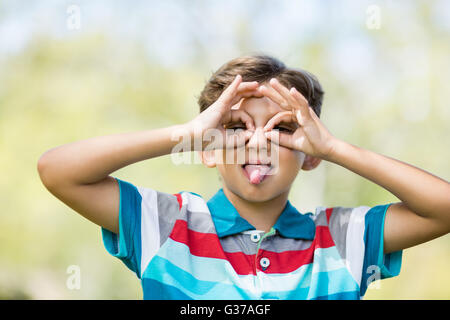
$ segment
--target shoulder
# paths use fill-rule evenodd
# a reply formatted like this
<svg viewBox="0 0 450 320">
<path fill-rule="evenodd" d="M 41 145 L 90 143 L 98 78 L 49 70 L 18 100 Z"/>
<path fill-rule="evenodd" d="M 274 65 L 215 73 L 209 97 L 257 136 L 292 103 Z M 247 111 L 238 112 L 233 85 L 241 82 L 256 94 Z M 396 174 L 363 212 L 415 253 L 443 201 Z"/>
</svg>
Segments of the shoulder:
<svg viewBox="0 0 450 320">
<path fill-rule="evenodd" d="M 315 212 L 311 214 L 311 218 L 317 223 L 315 224 L 324 225 L 338 224 L 340 225 L 348 223 L 351 219 L 364 221 L 364 217 L 371 208 L 372 207 L 366 206 L 349 207 L 341 206 L 327 207 L 323 206 L 319 206 L 315 208 Z"/>
<path fill-rule="evenodd" d="M 180 209 L 184 208 L 188 211 L 193 212 L 202 212 L 209 213 L 209 209 L 208 208 L 207 203 L 203 197 L 201 195 L 191 191 L 181 191 L 173 195 L 175 195 L 176 196 L 180 206 Z"/>
</svg>

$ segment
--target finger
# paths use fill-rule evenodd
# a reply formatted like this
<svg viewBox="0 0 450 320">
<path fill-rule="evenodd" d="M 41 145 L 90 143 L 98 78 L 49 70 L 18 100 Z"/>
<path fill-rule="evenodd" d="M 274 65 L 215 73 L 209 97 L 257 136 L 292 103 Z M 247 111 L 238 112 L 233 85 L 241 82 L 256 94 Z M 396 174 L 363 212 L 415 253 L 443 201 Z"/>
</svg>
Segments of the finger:
<svg viewBox="0 0 450 320">
<path fill-rule="evenodd" d="M 232 109 L 239 109 L 242 98 L 254 96 L 257 97 L 262 97 L 262 95 L 257 89 L 259 85 L 260 84 L 256 81 L 251 81 L 253 82 L 241 82 L 238 87 L 236 91 L 234 96 L 229 103 L 232 107 Z M 236 106 L 237 102 L 238 103 L 240 104 Z"/>
<path fill-rule="evenodd" d="M 242 92 L 250 90 L 256 90 L 259 85 L 260 84 L 256 81 L 252 81 L 250 82 L 241 82 L 238 87 L 237 90 L 238 92 Z"/>
<path fill-rule="evenodd" d="M 246 112 L 242 110 L 237 110 L 239 111 L 233 111 L 232 114 L 232 119 L 240 120 L 245 123 L 246 126 L 248 130 L 255 130 L 255 126 L 253 120 L 253 118 Z"/>
<path fill-rule="evenodd" d="M 222 105 L 226 105 L 231 102 L 231 101 L 234 97 L 236 94 L 238 88 L 242 81 L 242 77 L 238 74 L 230 85 L 224 90 L 220 96 L 219 95 L 218 101 L 220 101 Z"/>
<path fill-rule="evenodd" d="M 269 82 L 273 89 L 277 91 L 283 98 L 295 108 L 299 108 L 297 100 L 290 94 L 290 90 L 280 83 L 277 78 L 272 78 Z"/>
<path fill-rule="evenodd" d="M 320 120 L 318 116 L 315 112 L 312 107 L 309 107 L 310 114 L 312 118 L 316 120 Z"/>
<path fill-rule="evenodd" d="M 299 106 L 299 109 L 301 113 L 301 117 L 305 119 L 310 119 L 311 117 L 310 113 L 309 112 L 309 107 L 310 109 L 308 102 L 300 92 L 294 87 L 292 87 L 290 91 L 290 95 L 296 100 Z"/>
<path fill-rule="evenodd" d="M 239 109 L 241 100 L 244 98 L 248 98 L 253 97 L 260 98 L 264 95 L 257 90 L 256 89 L 254 90 L 249 89 L 249 90 L 239 93 L 234 97 L 230 103 L 233 106 L 232 109 Z M 236 106 L 237 103 L 239 103 L 239 106 Z"/>
<path fill-rule="evenodd" d="M 243 98 L 241 98 L 238 102 L 233 104 L 234 101 L 232 101 L 231 105 L 232 105 L 230 110 L 239 110 L 243 100 Z"/>
<path fill-rule="evenodd" d="M 268 139 L 273 143 L 287 148 L 294 149 L 295 149 L 294 141 L 292 136 L 288 134 L 276 131 L 270 131 L 264 133 L 267 139 Z"/>
<path fill-rule="evenodd" d="M 294 118 L 293 120 L 293 115 L 291 111 L 284 111 L 278 113 L 269 120 L 266 124 L 263 129 L 265 131 L 269 131 L 273 129 L 273 127 L 283 121 L 288 122 L 295 122 Z"/>
<path fill-rule="evenodd" d="M 262 94 L 270 99 L 284 109 L 290 110 L 288 102 L 275 90 L 269 85 L 260 85 L 258 89 Z"/>
<path fill-rule="evenodd" d="M 230 126 L 237 123 L 241 122 L 245 125 L 248 130 L 255 130 L 253 119 L 248 113 L 243 110 L 231 110 L 230 113 L 230 117 L 228 121 L 224 121 L 224 126 Z M 225 123 L 225 122 L 229 122 L 227 123 Z"/>
</svg>

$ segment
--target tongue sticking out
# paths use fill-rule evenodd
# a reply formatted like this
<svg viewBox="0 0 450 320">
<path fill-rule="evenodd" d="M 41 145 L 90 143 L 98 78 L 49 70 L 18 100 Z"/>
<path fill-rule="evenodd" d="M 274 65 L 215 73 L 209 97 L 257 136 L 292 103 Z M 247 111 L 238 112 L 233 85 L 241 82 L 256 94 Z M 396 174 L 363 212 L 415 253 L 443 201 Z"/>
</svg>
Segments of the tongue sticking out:
<svg viewBox="0 0 450 320">
<path fill-rule="evenodd" d="M 252 184 L 259 184 L 267 174 L 270 169 L 270 166 L 264 165 L 253 165 L 249 164 L 244 167 L 244 169 L 247 173 Z"/>
</svg>

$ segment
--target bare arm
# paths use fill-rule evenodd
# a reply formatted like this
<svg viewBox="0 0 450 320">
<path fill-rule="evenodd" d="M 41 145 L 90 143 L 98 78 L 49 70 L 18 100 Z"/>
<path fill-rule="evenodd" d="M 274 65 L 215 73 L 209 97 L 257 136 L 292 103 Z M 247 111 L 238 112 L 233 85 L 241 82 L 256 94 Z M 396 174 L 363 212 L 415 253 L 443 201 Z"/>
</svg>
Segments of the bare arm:
<svg viewBox="0 0 450 320">
<path fill-rule="evenodd" d="M 169 127 L 152 130 L 96 137 L 53 148 L 44 153 L 38 161 L 38 171 L 41 179 L 46 188 L 55 196 L 67 205 L 89 220 L 113 232 L 118 233 L 119 227 L 118 217 L 119 213 L 119 188 L 116 180 L 109 175 L 113 172 L 130 164 L 168 154 L 179 141 L 171 138 L 173 132 L 186 132 L 186 127 L 182 124 Z"/>
<path fill-rule="evenodd" d="M 261 96 L 256 90 L 258 82 L 242 82 L 242 77 L 237 76 L 214 103 L 192 120 L 184 124 L 159 129 L 96 137 L 76 142 L 50 149 L 41 156 L 38 162 L 38 171 L 41 179 L 46 188 L 57 198 L 89 220 L 115 233 L 119 234 L 119 218 L 120 195 L 117 181 L 110 174 L 119 169 L 134 163 L 168 154 L 174 152 L 201 150 L 205 147 L 202 140 L 198 144 L 193 140 L 201 139 L 206 129 L 215 128 L 223 129 L 223 123 L 237 117 L 241 117 L 245 121 L 249 121 L 248 117 L 236 110 L 231 111 L 231 107 L 240 101 L 243 97 Z M 232 136 L 222 142 L 227 144 L 235 140 Z M 240 136 L 245 137 L 242 142 L 249 139 L 243 132 Z M 183 148 L 180 148 L 179 142 L 183 142 Z"/>
<path fill-rule="evenodd" d="M 340 140 L 336 140 L 334 151 L 329 160 L 342 166 L 379 185 L 398 197 L 402 201 L 393 204 L 387 209 L 384 230 L 384 253 L 393 252 L 423 243 L 446 234 L 450 231 L 450 186 L 449 182 L 416 167 L 398 160 L 378 154 L 374 152 L 360 148 Z"/>
<path fill-rule="evenodd" d="M 259 90 L 288 111 L 277 114 L 267 124 L 265 130 L 268 137 L 279 135 L 279 143 L 289 148 L 295 149 L 303 152 L 313 159 L 311 163 L 323 159 L 338 164 L 375 183 L 389 191 L 402 201 L 389 206 L 386 213 L 384 228 L 384 253 L 393 252 L 423 243 L 446 234 L 450 232 L 450 186 L 449 182 L 407 163 L 360 148 L 335 138 L 324 125 L 303 96 L 295 88 L 287 89 L 275 79 L 271 79 L 269 85 L 260 86 Z M 275 134 L 269 131 L 282 119 L 289 121 L 296 121 L 300 127 L 292 134 L 281 133 Z"/>
</svg>

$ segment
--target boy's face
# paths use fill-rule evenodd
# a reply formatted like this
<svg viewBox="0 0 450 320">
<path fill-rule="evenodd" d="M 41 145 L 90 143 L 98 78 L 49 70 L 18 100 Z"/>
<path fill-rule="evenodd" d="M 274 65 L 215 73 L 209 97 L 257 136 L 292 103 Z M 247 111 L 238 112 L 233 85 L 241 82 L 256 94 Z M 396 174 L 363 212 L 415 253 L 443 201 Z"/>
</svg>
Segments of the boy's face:
<svg viewBox="0 0 450 320">
<path fill-rule="evenodd" d="M 223 188 L 248 201 L 261 202 L 270 200 L 284 193 L 287 195 L 295 178 L 302 167 L 305 160 L 305 153 L 277 145 L 265 137 L 263 129 L 269 120 L 279 112 L 285 111 L 277 104 L 266 97 L 259 98 L 251 97 L 243 100 L 238 111 L 231 112 L 245 112 L 253 119 L 254 130 L 252 135 L 240 152 L 241 158 L 238 162 L 237 149 L 226 149 L 203 152 L 202 158 L 204 163 L 209 167 L 217 167 L 223 181 Z M 294 132 L 298 125 L 294 122 L 279 123 L 274 129 L 290 133 Z M 248 129 L 244 123 L 239 123 L 235 116 L 233 122 L 225 125 L 227 129 Z M 256 165 L 259 159 L 263 164 L 270 160 L 270 166 L 260 166 Z M 234 152 L 231 157 L 229 152 Z M 308 170 L 313 168 L 305 168 Z"/>
</svg>

